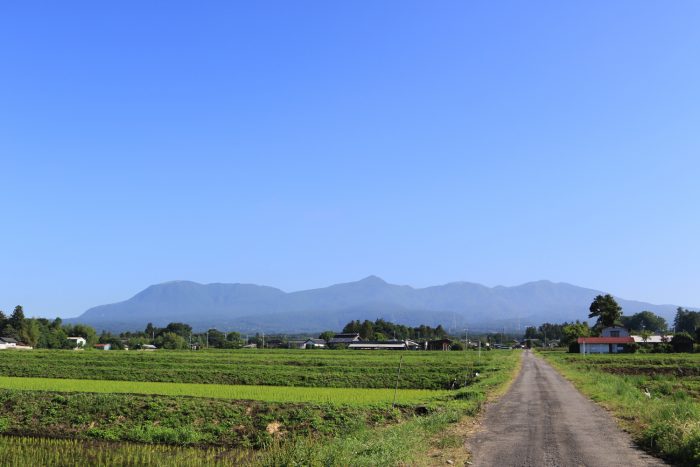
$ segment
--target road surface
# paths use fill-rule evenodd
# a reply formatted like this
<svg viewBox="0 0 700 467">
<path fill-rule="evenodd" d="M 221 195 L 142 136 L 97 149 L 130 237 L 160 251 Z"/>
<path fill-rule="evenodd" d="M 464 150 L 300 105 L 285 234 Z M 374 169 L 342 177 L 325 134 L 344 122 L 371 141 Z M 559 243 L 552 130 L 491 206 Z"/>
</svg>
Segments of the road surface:
<svg viewBox="0 0 700 467">
<path fill-rule="evenodd" d="M 488 405 L 478 431 L 467 442 L 467 447 L 472 453 L 472 465 L 480 467 L 503 466 L 533 467 L 568 466 L 604 467 L 611 466 L 660 466 L 665 464 L 635 448 L 629 436 L 620 430 L 607 412 L 583 396 L 548 364 L 528 350 L 524 352 L 522 369 L 509 391 L 495 403 Z"/>
</svg>

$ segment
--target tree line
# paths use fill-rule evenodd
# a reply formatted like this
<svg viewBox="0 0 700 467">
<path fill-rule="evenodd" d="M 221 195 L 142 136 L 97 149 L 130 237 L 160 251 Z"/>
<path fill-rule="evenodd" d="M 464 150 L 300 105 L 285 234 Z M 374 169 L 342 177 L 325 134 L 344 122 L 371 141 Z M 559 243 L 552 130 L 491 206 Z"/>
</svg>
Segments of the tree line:
<svg viewBox="0 0 700 467">
<path fill-rule="evenodd" d="M 688 310 L 681 307 L 677 308 L 672 330 L 664 318 L 650 311 L 643 311 L 627 316 L 623 316 L 623 310 L 612 296 L 608 294 L 596 296 L 589 308 L 589 319 L 596 318 L 596 323 L 591 327 L 586 321 L 566 322 L 561 324 L 545 323 L 537 327 L 528 327 L 525 332 L 524 339 L 547 340 L 557 340 L 563 346 L 575 346 L 578 337 L 598 336 L 605 327 L 620 326 L 643 338 L 647 338 L 654 334 L 668 334 L 672 331 L 674 335 L 668 347 L 676 351 L 692 351 L 695 342 L 700 342 L 700 312 Z"/>
<path fill-rule="evenodd" d="M 89 344 L 97 343 L 98 339 L 95 331 L 92 327 L 80 324 L 72 325 L 64 325 L 60 317 L 53 320 L 43 318 L 26 318 L 22 306 L 17 305 L 9 317 L 0 309 L 0 337 L 10 337 L 20 342 L 36 348 L 65 349 L 75 347 L 75 343 L 68 340 L 68 337 L 84 337 Z"/>
<path fill-rule="evenodd" d="M 351 321 L 345 325 L 342 331 L 344 333 L 359 333 L 362 340 L 381 340 L 396 339 L 400 340 L 411 339 L 441 339 L 447 337 L 447 333 L 440 324 L 434 328 L 430 326 L 424 325 L 414 327 L 393 323 L 382 319 L 378 319 L 373 322 L 368 320 L 361 321 L 357 320 Z"/>
</svg>

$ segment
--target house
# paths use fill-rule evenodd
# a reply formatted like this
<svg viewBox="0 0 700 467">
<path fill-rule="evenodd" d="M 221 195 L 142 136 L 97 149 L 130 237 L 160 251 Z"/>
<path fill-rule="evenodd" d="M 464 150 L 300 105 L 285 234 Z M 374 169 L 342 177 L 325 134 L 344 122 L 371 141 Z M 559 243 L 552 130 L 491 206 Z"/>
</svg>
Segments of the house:
<svg viewBox="0 0 700 467">
<path fill-rule="evenodd" d="M 635 342 L 634 338 L 630 336 L 626 328 L 616 326 L 604 328 L 601 332 L 601 336 L 597 337 L 579 337 L 577 341 L 579 345 L 580 353 L 584 354 L 599 353 L 620 353 L 624 351 L 626 346 Z"/>
<path fill-rule="evenodd" d="M 347 345 L 356 342 L 360 341 L 360 337 L 359 333 L 338 333 L 340 334 L 335 334 L 333 338 L 328 341 L 328 345 L 330 346 L 343 345 Z"/>
<path fill-rule="evenodd" d="M 323 339 L 317 339 L 311 338 L 304 341 L 304 348 L 308 349 L 313 348 L 325 348 L 326 346 L 326 341 Z"/>
<path fill-rule="evenodd" d="M 425 342 L 425 350 L 433 350 L 446 351 L 450 350 L 452 342 L 450 339 L 444 338 L 442 339 L 432 340 Z"/>
<path fill-rule="evenodd" d="M 102 350 L 106 351 L 111 350 L 111 344 L 107 343 L 108 344 L 97 344 L 93 347 L 98 350 Z"/>
<path fill-rule="evenodd" d="M 67 340 L 72 342 L 75 351 L 76 350 L 81 349 L 85 347 L 87 343 L 86 339 L 82 337 L 78 336 L 73 336 L 75 337 L 67 337 Z"/>
<path fill-rule="evenodd" d="M 305 349 L 306 347 L 306 341 L 304 340 L 289 340 L 287 343 L 287 347 L 291 349 Z"/>
<path fill-rule="evenodd" d="M 617 326 L 608 327 L 604 328 L 601 332 L 601 337 L 629 337 L 630 335 L 627 329 L 623 327 Z"/>
<path fill-rule="evenodd" d="M 0 337 L 0 344 L 3 344 L 5 349 L 7 349 L 16 348 L 18 344 L 18 341 L 13 338 L 9 337 Z"/>
<path fill-rule="evenodd" d="M 282 340 L 278 339 L 270 339 L 265 342 L 265 347 L 268 348 L 280 348 L 284 346 L 284 342 Z"/>
<path fill-rule="evenodd" d="M 412 349 L 414 350 L 419 348 L 419 346 L 416 342 L 409 340 L 402 341 L 398 340 L 390 340 L 386 341 L 359 341 L 348 344 L 348 349 L 361 350 L 407 350 Z"/>
</svg>

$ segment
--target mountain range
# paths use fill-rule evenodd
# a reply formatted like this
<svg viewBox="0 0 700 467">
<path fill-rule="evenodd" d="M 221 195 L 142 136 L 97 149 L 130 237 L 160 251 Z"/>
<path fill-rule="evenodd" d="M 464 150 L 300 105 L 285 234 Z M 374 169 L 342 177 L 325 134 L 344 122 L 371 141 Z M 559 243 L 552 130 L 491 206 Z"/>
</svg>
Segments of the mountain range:
<svg viewBox="0 0 700 467">
<path fill-rule="evenodd" d="M 469 282 L 457 282 L 423 288 L 391 284 L 373 275 L 358 281 L 333 285 L 328 287 L 287 293 L 274 287 L 249 284 L 204 284 L 188 281 L 174 281 L 150 286 L 126 301 L 91 308 L 78 317 L 64 320 L 70 323 L 82 323 L 113 332 L 144 329 L 148 321 L 159 327 L 171 322 L 187 322 L 196 330 L 210 329 L 294 333 L 340 330 L 348 321 L 380 318 L 409 325 L 442 325 L 446 328 L 484 330 L 505 328 L 510 331 L 545 322 L 558 322 L 587 319 L 589 306 L 595 296 L 604 292 L 568 284 L 542 280 L 511 287 L 499 286 L 491 287 Z M 672 322 L 677 305 L 657 305 L 615 297 L 626 315 L 645 310 L 653 311 Z"/>
</svg>

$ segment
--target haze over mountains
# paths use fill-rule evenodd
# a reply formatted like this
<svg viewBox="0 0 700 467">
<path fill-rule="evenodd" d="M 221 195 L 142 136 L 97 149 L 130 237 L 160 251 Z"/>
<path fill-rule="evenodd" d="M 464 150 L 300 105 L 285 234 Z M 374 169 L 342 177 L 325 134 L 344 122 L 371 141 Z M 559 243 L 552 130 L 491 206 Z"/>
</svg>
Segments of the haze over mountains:
<svg viewBox="0 0 700 467">
<path fill-rule="evenodd" d="M 338 330 L 349 321 L 380 318 L 411 325 L 425 324 L 432 325 L 442 324 L 445 328 L 484 330 L 505 328 L 511 331 L 544 322 L 561 322 L 587 318 L 588 308 L 594 297 L 603 292 L 563 283 L 540 281 L 509 287 L 487 287 L 476 283 L 458 282 L 423 288 L 390 284 L 375 275 L 358 281 L 333 285 L 328 287 L 287 293 L 274 287 L 246 284 L 203 284 L 187 281 L 174 281 L 150 286 L 126 301 L 91 308 L 80 316 L 65 321 L 89 324 L 99 330 L 119 331 L 144 329 L 148 321 L 159 327 L 175 321 L 190 323 L 195 329 L 237 330 L 244 332 L 315 332 L 323 330 Z M 645 310 L 653 311 L 672 322 L 676 305 L 657 305 L 617 298 L 626 315 Z"/>
</svg>

